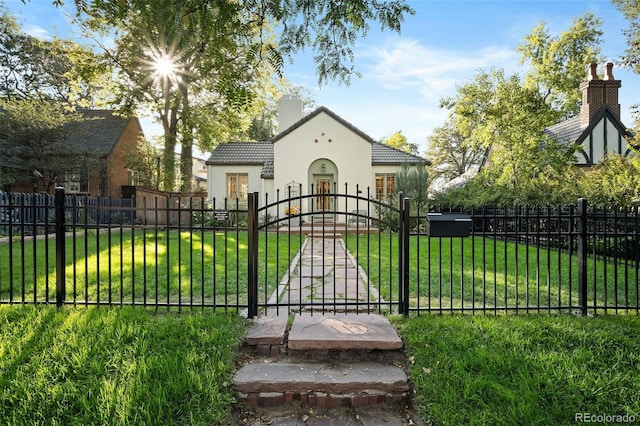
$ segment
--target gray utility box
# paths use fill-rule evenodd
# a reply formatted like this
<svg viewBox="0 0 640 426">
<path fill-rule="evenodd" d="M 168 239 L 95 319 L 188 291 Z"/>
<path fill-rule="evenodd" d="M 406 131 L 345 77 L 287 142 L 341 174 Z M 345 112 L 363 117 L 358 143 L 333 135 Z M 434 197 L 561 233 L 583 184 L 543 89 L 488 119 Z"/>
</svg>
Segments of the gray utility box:
<svg viewBox="0 0 640 426">
<path fill-rule="evenodd" d="M 472 221 L 469 215 L 462 213 L 427 213 L 427 235 L 434 237 L 468 237 L 470 234 L 472 226 Z"/>
</svg>

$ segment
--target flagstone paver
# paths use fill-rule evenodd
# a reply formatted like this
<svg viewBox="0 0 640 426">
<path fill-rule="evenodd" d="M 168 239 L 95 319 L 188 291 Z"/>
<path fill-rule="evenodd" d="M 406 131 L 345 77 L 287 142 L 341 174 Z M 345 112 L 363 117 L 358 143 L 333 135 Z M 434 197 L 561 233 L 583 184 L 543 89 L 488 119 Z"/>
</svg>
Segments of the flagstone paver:
<svg viewBox="0 0 640 426">
<path fill-rule="evenodd" d="M 378 303 L 378 292 L 368 284 L 368 278 L 359 269 L 355 260 L 346 249 L 342 239 L 311 237 L 306 241 L 296 262 L 288 281 L 278 287 L 277 297 L 280 303 L 288 303 L 304 307 L 310 305 L 326 304 L 334 307 L 341 304 L 355 309 L 352 305 L 365 302 Z M 361 310 L 366 310 L 367 306 L 363 305 Z"/>
<path fill-rule="evenodd" d="M 283 279 L 270 299 L 269 304 L 281 303 L 299 308 L 287 334 L 289 309 L 275 309 L 282 315 L 257 318 L 247 335 L 247 344 L 257 344 L 258 353 L 279 357 L 250 363 L 236 372 L 233 385 L 242 401 L 265 410 L 256 425 L 357 426 L 399 425 L 417 424 L 402 412 L 410 390 L 405 370 L 385 357 L 368 361 L 359 358 L 364 354 L 399 351 L 404 346 L 395 329 L 386 317 L 368 313 L 370 307 L 366 302 L 382 302 L 375 287 L 369 285 L 367 276 L 358 266 L 341 239 L 308 237 L 289 269 L 290 275 Z M 325 356 L 337 352 L 353 353 L 352 358 Z M 299 405 L 311 407 L 303 416 L 295 410 Z M 316 312 L 307 308 L 325 305 L 325 312 Z M 269 407 L 287 407 L 278 411 Z M 378 409 L 379 404 L 384 404 L 386 408 Z"/>
</svg>

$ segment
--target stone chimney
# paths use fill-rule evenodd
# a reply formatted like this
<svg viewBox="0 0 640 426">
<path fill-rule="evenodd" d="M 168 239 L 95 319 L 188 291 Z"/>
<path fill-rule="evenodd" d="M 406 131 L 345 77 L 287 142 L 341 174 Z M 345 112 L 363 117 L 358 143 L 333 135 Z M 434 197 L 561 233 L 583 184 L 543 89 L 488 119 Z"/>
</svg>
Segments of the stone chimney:
<svg viewBox="0 0 640 426">
<path fill-rule="evenodd" d="M 278 111 L 278 133 L 280 133 L 287 129 L 300 120 L 303 116 L 303 102 L 297 95 L 286 95 L 277 101 Z"/>
<path fill-rule="evenodd" d="M 594 116 L 603 105 L 607 105 L 618 119 L 620 118 L 620 106 L 618 102 L 618 90 L 621 86 L 621 80 L 615 80 L 612 71 L 613 67 L 613 63 L 607 63 L 604 79 L 599 79 L 597 72 L 597 64 L 594 62 L 589 65 L 589 69 L 587 73 L 587 80 L 581 83 L 580 88 L 582 95 L 582 104 L 580 114 L 581 126 L 586 127 Z"/>
</svg>

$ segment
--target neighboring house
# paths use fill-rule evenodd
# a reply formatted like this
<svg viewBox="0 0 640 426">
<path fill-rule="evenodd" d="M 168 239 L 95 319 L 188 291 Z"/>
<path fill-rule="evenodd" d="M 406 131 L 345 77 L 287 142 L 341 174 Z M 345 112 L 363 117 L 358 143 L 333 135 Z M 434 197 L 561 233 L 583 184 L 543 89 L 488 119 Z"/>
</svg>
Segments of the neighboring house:
<svg viewBox="0 0 640 426">
<path fill-rule="evenodd" d="M 139 137 L 143 134 L 141 126 L 137 118 L 125 118 L 115 115 L 113 111 L 107 110 L 82 110 L 78 112 L 83 116 L 83 120 L 71 125 L 68 140 L 75 149 L 70 155 L 80 155 L 87 160 L 84 166 L 71 170 L 67 170 L 55 185 L 63 187 L 67 193 L 77 193 L 93 195 L 120 197 L 122 193 L 122 186 L 129 185 L 134 174 L 126 166 L 125 155 L 137 145 Z M 16 182 L 11 185 L 11 190 L 15 192 L 29 192 L 46 191 L 45 182 L 36 178 L 28 182 Z"/>
<path fill-rule="evenodd" d="M 345 194 L 345 186 L 349 194 L 356 195 L 356 186 L 365 197 L 368 189 L 372 197 L 384 199 L 393 195 L 396 174 L 405 162 L 414 166 L 420 163 L 429 164 L 425 159 L 379 143 L 325 107 L 321 107 L 306 116 L 302 117 L 302 102 L 297 98 L 289 96 L 278 101 L 280 133 L 269 142 L 229 142 L 218 145 L 208 160 L 208 196 L 216 201 L 216 205 L 221 206 L 225 199 L 245 201 L 249 192 L 261 192 L 260 202 L 264 204 L 264 193 L 269 194 L 269 200 L 284 199 L 300 195 L 320 194 L 302 203 L 303 212 L 339 211 L 345 209 L 343 205 L 332 205 L 336 201 L 333 197 L 321 195 L 335 192 Z M 302 194 L 298 193 L 301 184 Z"/>
<path fill-rule="evenodd" d="M 620 120 L 620 105 L 618 101 L 618 91 L 621 86 L 621 80 L 615 80 L 612 72 L 613 63 L 606 63 L 604 79 L 600 79 L 597 74 L 597 63 L 591 63 L 589 69 L 587 80 L 581 83 L 580 88 L 582 92 L 582 103 L 580 115 L 546 128 L 544 132 L 555 137 L 560 141 L 577 144 L 576 160 L 578 166 L 590 167 L 601 162 L 607 154 L 618 154 L 626 156 L 631 152 L 626 139 L 633 136 Z"/>
<path fill-rule="evenodd" d="M 195 192 L 202 192 L 207 191 L 207 170 L 206 159 L 195 157 L 193 157 L 192 178 L 192 190 Z"/>
<path fill-rule="evenodd" d="M 601 162 L 607 154 L 619 154 L 625 156 L 631 153 L 627 140 L 632 134 L 620 120 L 620 105 L 618 101 L 618 93 L 622 81 L 613 79 L 613 63 L 606 63 L 604 79 L 600 79 L 597 73 L 597 63 L 591 63 L 587 75 L 587 80 L 582 82 L 579 89 L 582 93 L 582 102 L 580 114 L 564 121 L 543 129 L 545 134 L 555 137 L 560 142 L 577 145 L 575 156 L 577 166 L 584 168 L 591 167 Z M 481 167 L 484 167 L 490 163 L 492 148 L 489 148 Z"/>
</svg>

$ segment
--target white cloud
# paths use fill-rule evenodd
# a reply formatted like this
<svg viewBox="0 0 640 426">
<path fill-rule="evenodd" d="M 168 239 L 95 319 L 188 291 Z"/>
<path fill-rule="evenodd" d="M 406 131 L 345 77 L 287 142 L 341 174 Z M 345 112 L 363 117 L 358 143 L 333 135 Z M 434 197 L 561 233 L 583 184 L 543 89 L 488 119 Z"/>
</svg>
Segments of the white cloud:
<svg viewBox="0 0 640 426">
<path fill-rule="evenodd" d="M 52 37 L 49 31 L 37 25 L 28 25 L 23 28 L 24 32 L 29 35 L 37 38 L 43 40 L 52 40 Z"/>
<path fill-rule="evenodd" d="M 423 96 L 431 98 L 435 96 L 439 97 L 455 92 L 455 84 L 462 84 L 466 81 L 470 80 L 479 69 L 486 69 L 491 67 L 500 68 L 513 72 L 518 64 L 518 56 L 514 49 L 494 46 L 472 51 L 460 51 L 427 46 L 416 40 L 403 38 L 388 39 L 382 46 L 375 47 L 366 53 L 368 60 L 372 62 L 367 71 L 368 77 L 373 79 L 384 88 L 391 89 L 409 89 L 418 90 Z"/>
</svg>

